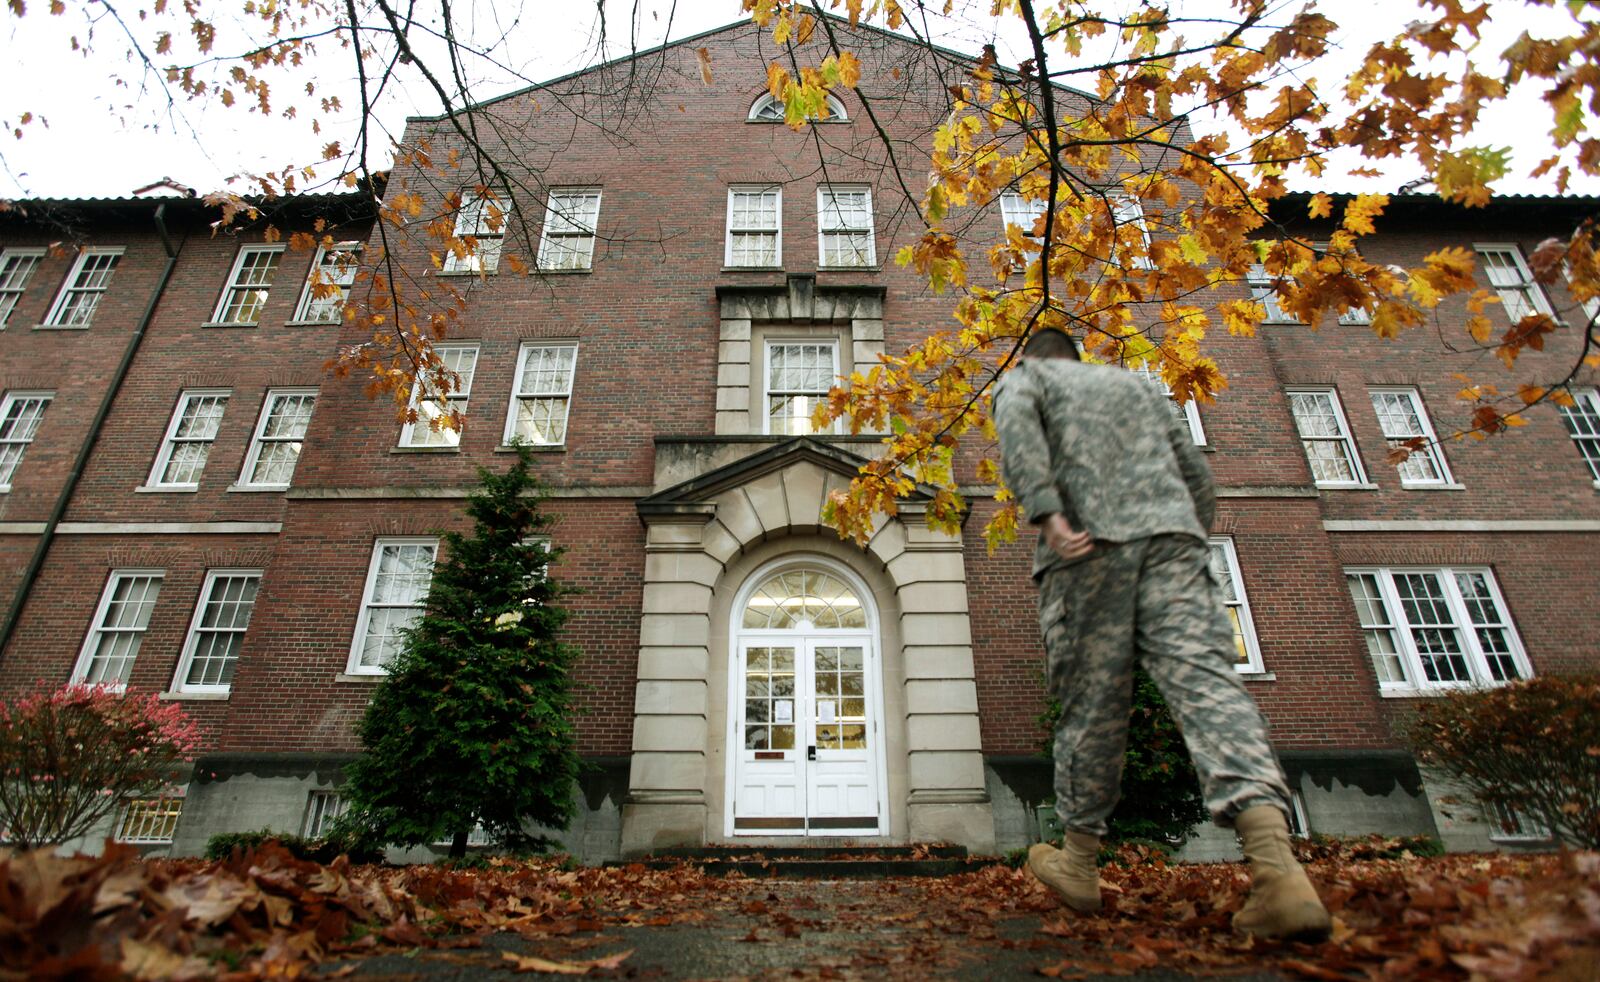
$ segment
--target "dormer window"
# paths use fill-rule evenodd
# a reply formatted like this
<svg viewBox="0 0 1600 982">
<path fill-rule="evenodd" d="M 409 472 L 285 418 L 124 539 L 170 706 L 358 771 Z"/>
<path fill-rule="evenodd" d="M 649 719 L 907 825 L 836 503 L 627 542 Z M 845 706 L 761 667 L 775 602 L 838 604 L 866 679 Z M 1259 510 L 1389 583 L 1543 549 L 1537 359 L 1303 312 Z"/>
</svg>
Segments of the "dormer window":
<svg viewBox="0 0 1600 982">
<path fill-rule="evenodd" d="M 768 93 L 762 93 L 751 106 L 746 120 L 753 122 L 783 123 L 786 118 L 785 104 Z M 825 97 L 828 110 L 827 116 L 820 120 L 813 119 L 814 122 L 846 122 L 849 118 L 841 101 L 830 94 Z"/>
</svg>

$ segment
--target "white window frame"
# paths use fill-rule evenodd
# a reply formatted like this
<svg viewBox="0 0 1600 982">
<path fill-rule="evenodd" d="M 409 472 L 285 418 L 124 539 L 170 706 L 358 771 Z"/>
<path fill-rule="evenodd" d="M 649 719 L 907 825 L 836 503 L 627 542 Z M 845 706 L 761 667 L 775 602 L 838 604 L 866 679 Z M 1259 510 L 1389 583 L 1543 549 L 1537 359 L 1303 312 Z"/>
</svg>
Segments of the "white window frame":
<svg viewBox="0 0 1600 982">
<path fill-rule="evenodd" d="M 159 569 L 146 569 L 131 568 L 110 570 L 70 679 L 74 683 L 101 684 L 117 690 L 124 688 L 127 682 L 122 679 L 103 679 L 88 683 L 89 671 L 103 635 L 111 632 L 136 635 L 130 646 L 131 654 L 127 658 L 127 670 L 130 677 L 135 665 L 164 583 L 165 570 Z M 140 627 L 113 627 L 106 624 L 105 619 L 117 587 L 122 581 L 131 579 L 152 579 L 156 582 L 154 595 L 148 601 L 150 612 Z"/>
<path fill-rule="evenodd" d="M 1530 313 L 1542 313 L 1555 317 L 1554 311 L 1542 289 L 1535 281 L 1524 260 L 1521 249 L 1516 243 L 1498 242 L 1473 243 L 1482 268 L 1491 288 L 1500 299 L 1510 321 L 1514 323 Z M 1510 260 L 1510 264 L 1519 278 L 1517 282 L 1495 282 L 1493 272 L 1496 268 L 1487 259 L 1492 254 L 1501 255 Z M 1513 314 L 1513 305 L 1520 309 L 1526 304 L 1533 309 L 1517 314 Z"/>
<path fill-rule="evenodd" d="M 724 265 L 730 268 L 761 269 L 780 268 L 782 264 L 783 248 L 783 189 L 781 185 L 731 185 L 728 190 L 725 239 L 725 250 Z M 741 194 L 769 194 L 775 195 L 774 210 L 774 224 L 772 228 L 751 227 L 736 227 L 734 221 L 735 211 L 734 206 L 735 198 Z M 747 265 L 736 262 L 734 243 L 739 235 L 761 235 L 774 234 L 774 254 L 772 263 L 767 265 Z"/>
<path fill-rule="evenodd" d="M 223 417 L 225 418 L 227 403 L 231 398 L 231 389 L 183 389 L 179 395 L 145 486 L 152 489 L 189 491 L 198 489 L 200 478 L 209 462 L 209 455 L 221 433 L 222 419 L 218 419 L 217 432 L 208 439 L 199 439 L 190 437 L 178 438 L 177 434 L 187 408 L 194 400 L 206 398 L 221 398 L 223 402 Z M 167 482 L 162 479 L 177 447 L 179 443 L 202 443 L 207 445 L 206 459 L 193 482 Z"/>
<path fill-rule="evenodd" d="M 1573 441 L 1580 456 L 1590 471 L 1596 487 L 1600 489 L 1600 388 L 1589 387 L 1570 390 L 1576 406 L 1572 407 L 1558 406 L 1559 412 L 1569 436 Z"/>
<path fill-rule="evenodd" d="M 442 259 L 442 272 L 446 274 L 493 274 L 497 272 L 500 257 L 512 217 L 510 202 L 494 198 L 481 197 L 470 188 L 461 190 L 461 202 L 454 220 L 453 237 L 464 240 L 472 238 L 475 244 L 468 256 L 460 257 L 452 250 L 447 250 Z M 500 211 L 499 229 L 494 229 L 491 208 Z"/>
<path fill-rule="evenodd" d="M 1284 390 L 1289 405 L 1291 416 L 1304 451 L 1306 442 L 1336 442 L 1341 445 L 1352 472 L 1352 478 L 1347 480 L 1325 480 L 1317 478 L 1311 455 L 1306 453 L 1307 463 L 1315 485 L 1320 488 L 1370 488 L 1362 463 L 1360 454 L 1336 388 L 1329 386 L 1296 386 Z M 1334 416 L 1340 428 L 1340 433 L 1335 436 L 1314 435 L 1308 438 L 1300 428 L 1300 420 L 1293 410 L 1293 396 L 1298 395 L 1326 395 L 1330 400 Z"/>
<path fill-rule="evenodd" d="M 602 205 L 602 189 L 595 187 L 562 187 L 549 189 L 537 261 L 538 268 L 543 271 L 591 271 L 597 240 L 598 222 Z M 593 200 L 592 225 L 581 224 L 588 216 L 580 214 L 576 204 Z"/>
<path fill-rule="evenodd" d="M 84 329 L 89 327 L 109 288 L 110 283 L 126 247 L 90 247 L 81 250 L 57 294 L 42 327 L 69 329 Z M 102 280 L 95 285 L 79 285 L 79 279 L 85 274 L 85 268 L 91 259 L 104 256 L 114 257 Z M 88 314 L 80 321 L 66 323 L 61 319 L 66 316 L 69 298 L 80 294 L 94 294 L 94 299 L 88 308 Z"/>
<path fill-rule="evenodd" d="M 1364 575 L 1373 577 L 1387 622 L 1383 624 L 1367 624 L 1357 617 L 1363 631 L 1387 631 L 1405 677 L 1399 680 L 1384 681 L 1373 668 L 1382 695 L 1406 695 L 1478 686 L 1497 686 L 1534 676 L 1518 632 L 1492 570 L 1484 566 L 1353 566 L 1343 569 L 1347 578 Z M 1394 582 L 1395 575 L 1430 574 L 1437 577 L 1467 669 L 1468 680 L 1432 681 L 1428 679 L 1413 633 L 1414 625 L 1409 620 Z M 1475 574 L 1483 577 L 1501 620 L 1495 625 L 1483 625 L 1503 628 L 1517 677 L 1503 681 L 1494 679 L 1476 633 L 1476 628 L 1456 580 L 1457 574 Z M 1415 625 L 1418 630 L 1426 630 L 1436 625 Z"/>
<path fill-rule="evenodd" d="M 1149 362 L 1143 362 L 1137 365 L 1130 366 L 1130 370 L 1143 377 L 1146 382 L 1159 389 L 1174 409 L 1182 414 L 1188 426 L 1192 441 L 1195 445 L 1203 447 L 1207 445 L 1205 432 L 1198 408 L 1196 399 L 1192 398 L 1185 403 L 1179 404 L 1174 394 L 1159 371 L 1155 370 Z"/>
<path fill-rule="evenodd" d="M 519 349 L 502 443 L 508 445 L 519 436 L 517 429 L 519 404 L 524 400 L 560 400 L 562 404 L 561 439 L 557 441 L 542 441 L 530 436 L 520 436 L 524 441 L 532 445 L 557 447 L 564 446 L 570 430 L 570 412 L 578 352 L 578 342 L 524 342 Z M 571 350 L 571 370 L 566 377 L 564 387 L 541 390 L 523 391 L 522 387 L 525 369 L 530 355 L 535 352 Z"/>
<path fill-rule="evenodd" d="M 817 194 L 818 263 L 820 269 L 872 269 L 877 268 L 874 202 L 870 185 L 852 184 L 818 185 Z M 837 201 L 837 194 L 851 194 L 864 193 L 867 223 L 865 227 L 842 225 L 830 229 L 826 223 L 828 201 Z M 862 262 L 846 264 L 829 264 L 826 260 L 827 249 L 826 244 L 828 235 L 857 235 L 866 234 L 866 252 Z M 834 211 L 842 224 L 844 218 L 843 211 L 835 205 Z"/>
<path fill-rule="evenodd" d="M 294 323 L 313 324 L 339 324 L 342 320 L 342 313 L 359 268 L 359 256 L 364 244 L 358 241 L 336 242 L 332 247 L 319 245 L 310 267 L 294 317 Z M 340 291 L 337 301 L 330 297 L 317 298 L 314 288 L 319 285 L 331 285 Z M 319 305 L 326 305 L 332 316 L 314 316 Z M 326 262 L 331 257 L 335 258 L 332 264 Z"/>
<path fill-rule="evenodd" d="M 181 816 L 186 796 L 181 789 L 178 793 L 141 796 L 125 798 L 118 809 L 115 827 L 115 841 L 128 844 L 145 845 L 172 844 Z"/>
<path fill-rule="evenodd" d="M 1408 460 L 1397 465 L 1402 488 L 1452 487 L 1456 485 L 1419 391 L 1414 387 L 1395 387 L 1380 386 L 1368 388 L 1380 429 L 1389 447 L 1393 448 L 1414 437 L 1421 437 L 1426 441 L 1423 448 L 1413 451 Z M 1378 400 L 1380 396 L 1400 396 L 1408 401 L 1421 429 L 1421 433 L 1409 434 L 1390 433 L 1385 427 L 1384 416 L 1379 410 Z M 1410 461 L 1419 458 L 1431 462 L 1437 477 L 1424 479 L 1406 476 L 1405 467 Z"/>
<path fill-rule="evenodd" d="M 792 345 L 828 346 L 832 350 L 833 364 L 831 378 L 836 382 L 839 376 L 840 341 L 834 337 L 790 337 L 786 338 L 768 338 L 765 342 L 761 367 L 761 398 L 758 409 L 762 415 L 762 434 L 795 436 L 806 435 L 825 435 L 837 433 L 840 420 L 835 420 L 827 430 L 809 432 L 805 434 L 776 434 L 772 427 L 770 400 L 774 395 L 806 395 L 811 390 L 771 390 L 771 376 L 774 348 Z M 821 399 L 825 399 L 832 386 L 832 382 L 822 392 Z"/>
<path fill-rule="evenodd" d="M 1127 225 L 1133 225 L 1141 235 L 1145 253 L 1133 258 L 1132 267 L 1137 269 L 1148 270 L 1155 268 L 1154 258 L 1149 254 L 1152 241 L 1141 200 L 1135 196 L 1122 192 L 1106 195 L 1113 222 L 1113 233 Z M 1110 260 L 1115 263 L 1115 249 Z"/>
<path fill-rule="evenodd" d="M 27 449 L 36 437 L 38 430 L 42 425 L 43 417 L 54 397 L 54 392 L 41 390 L 35 391 L 20 390 L 5 393 L 0 400 L 0 426 L 4 426 L 15 405 L 20 402 L 40 401 L 41 405 L 30 429 L 22 436 L 13 431 L 0 432 L 0 447 L 18 447 L 17 456 L 9 466 L 9 470 L 0 474 L 0 493 L 10 492 L 16 472 L 22 465 Z"/>
<path fill-rule="evenodd" d="M 778 100 L 768 92 L 763 92 L 753 102 L 747 114 L 747 122 L 766 123 L 783 123 L 786 119 L 786 108 L 784 103 Z M 829 92 L 825 97 L 830 114 L 824 119 L 808 118 L 808 122 L 819 123 L 848 122 L 849 117 L 841 101 Z"/>
<path fill-rule="evenodd" d="M 1259 675 L 1265 672 L 1250 605 L 1245 588 L 1235 545 L 1231 536 L 1213 536 L 1208 539 L 1208 562 L 1214 548 L 1221 547 L 1228 565 L 1234 601 L 1224 603 L 1230 608 L 1237 608 L 1241 632 L 1247 654 L 1247 661 L 1243 663 L 1234 662 L 1234 667 L 1237 673 L 1245 675 Z"/>
<path fill-rule="evenodd" d="M 1550 842 L 1553 837 L 1549 829 L 1536 817 L 1528 815 L 1511 806 L 1496 802 L 1480 801 L 1489 831 L 1490 842 L 1528 844 Z M 1505 831 L 1505 824 L 1515 824 L 1515 831 Z"/>
<path fill-rule="evenodd" d="M 252 244 L 241 247 L 220 295 L 210 323 L 228 326 L 255 326 L 259 324 L 267 303 L 286 248 L 283 244 Z M 250 282 L 242 279 L 248 265 L 256 257 L 273 257 L 266 268 L 262 282 Z M 241 303 L 238 314 L 230 318 L 228 314 L 236 296 L 259 292 L 259 301 Z M 253 311 L 254 317 L 237 316 Z"/>
<path fill-rule="evenodd" d="M 1291 836 L 1295 838 L 1306 838 L 1311 834 L 1303 794 L 1299 787 L 1291 788 L 1289 822 Z"/>
<path fill-rule="evenodd" d="M 40 248 L 7 248 L 0 251 L 0 331 L 6 328 L 16 307 L 21 301 L 32 278 L 41 266 L 47 250 Z"/>
<path fill-rule="evenodd" d="M 434 429 L 429 422 L 432 418 L 421 411 L 422 403 L 430 403 L 436 406 L 442 397 L 424 396 L 422 392 L 425 381 L 420 378 L 413 383 L 408 407 L 418 413 L 418 420 L 403 425 L 398 445 L 403 448 L 437 448 L 458 450 L 462 431 L 444 426 Z M 480 348 L 477 343 L 436 345 L 434 351 L 441 354 L 447 351 L 472 351 L 471 370 L 464 375 L 458 370 L 454 370 L 464 383 L 462 387 L 445 394 L 442 399 L 446 404 L 436 416 L 453 409 L 459 410 L 464 415 L 468 409 Z M 431 434 L 440 434 L 441 442 L 429 442 Z"/>
<path fill-rule="evenodd" d="M 423 545 L 432 547 L 435 567 L 439 559 L 439 538 L 430 536 L 388 536 L 375 539 L 373 546 L 347 665 L 347 675 L 386 676 L 387 670 L 383 665 L 363 666 L 360 660 L 370 623 L 372 610 L 380 605 L 385 609 L 404 607 L 416 610 L 419 619 L 425 609 L 427 593 L 423 593 L 420 604 L 376 604 L 373 597 L 383 549 L 388 546 Z M 429 588 L 431 591 L 431 571 Z"/>
<path fill-rule="evenodd" d="M 257 482 L 252 479 L 265 445 L 269 443 L 287 443 L 303 445 L 305 434 L 301 434 L 299 438 L 268 437 L 265 432 L 276 400 L 296 398 L 311 397 L 313 415 L 318 394 L 317 388 L 269 388 L 264 397 L 248 450 L 236 486 L 242 488 L 265 490 L 276 490 L 287 489 L 292 481 L 293 468 L 291 468 L 290 480 L 281 482 Z M 309 430 L 310 415 L 306 423 Z"/>
<path fill-rule="evenodd" d="M 305 816 L 302 823 L 302 835 L 307 838 L 317 839 L 324 838 L 332 823 L 344 814 L 348 808 L 349 803 L 337 789 L 316 789 L 308 792 Z"/>
<path fill-rule="evenodd" d="M 1286 273 L 1278 278 L 1268 273 L 1264 264 L 1256 263 L 1250 265 L 1246 278 L 1252 301 L 1262 304 L 1265 312 L 1262 323 L 1273 324 L 1298 324 L 1302 323 L 1283 310 L 1277 288 L 1279 283 L 1294 283 L 1294 278 Z"/>
<path fill-rule="evenodd" d="M 1040 217 L 1044 216 L 1047 206 L 1047 201 L 1026 199 L 1019 193 L 1014 191 L 1005 191 L 1000 196 L 1000 211 L 1003 227 L 1015 225 L 1024 237 L 1037 240 L 1032 230 Z"/>
<path fill-rule="evenodd" d="M 253 618 L 253 610 L 258 597 L 263 570 L 256 568 L 217 568 L 208 570 L 199 593 L 170 691 L 189 694 L 228 694 L 231 689 L 231 682 L 209 684 L 188 682 L 187 678 L 198 649 L 201 632 L 238 634 L 240 646 Z M 246 616 L 244 626 L 236 628 L 203 628 L 202 621 L 219 580 L 235 578 L 254 579 L 257 592 L 250 602 L 250 611 Z M 237 652 L 232 659 L 237 665 L 238 657 Z"/>
</svg>

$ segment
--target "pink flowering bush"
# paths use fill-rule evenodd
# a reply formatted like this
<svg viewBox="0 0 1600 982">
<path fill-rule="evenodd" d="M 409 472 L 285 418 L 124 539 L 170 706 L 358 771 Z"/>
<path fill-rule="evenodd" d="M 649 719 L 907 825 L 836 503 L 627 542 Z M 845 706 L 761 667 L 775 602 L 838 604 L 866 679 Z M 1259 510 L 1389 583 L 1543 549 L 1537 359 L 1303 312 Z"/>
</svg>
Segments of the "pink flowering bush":
<svg viewBox="0 0 1600 982">
<path fill-rule="evenodd" d="M 13 702 L 0 702 L 0 832 L 15 847 L 26 848 L 57 844 L 86 834 L 126 797 L 157 794 L 176 777 L 179 763 L 190 760 L 200 741 L 200 727 L 176 705 L 162 703 L 157 696 L 125 693 L 109 687 L 72 684 L 56 689 L 40 689 Z"/>
</svg>

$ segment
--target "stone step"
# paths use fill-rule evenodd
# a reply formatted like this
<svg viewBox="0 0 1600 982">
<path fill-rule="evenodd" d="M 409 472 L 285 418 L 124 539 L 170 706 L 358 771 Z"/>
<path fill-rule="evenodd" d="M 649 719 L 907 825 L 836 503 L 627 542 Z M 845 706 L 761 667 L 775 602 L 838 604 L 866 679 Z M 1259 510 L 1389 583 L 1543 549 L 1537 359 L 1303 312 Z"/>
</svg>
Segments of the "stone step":
<svg viewBox="0 0 1600 982">
<path fill-rule="evenodd" d="M 696 866 L 711 875 L 737 874 L 743 877 L 792 880 L 877 879 L 904 877 L 945 877 L 999 861 L 995 857 L 970 858 L 964 846 L 806 848 L 802 847 L 740 847 L 712 846 L 666 850 L 638 860 L 606 863 L 608 867 L 642 866 L 648 869 L 669 869 L 684 864 Z"/>
</svg>

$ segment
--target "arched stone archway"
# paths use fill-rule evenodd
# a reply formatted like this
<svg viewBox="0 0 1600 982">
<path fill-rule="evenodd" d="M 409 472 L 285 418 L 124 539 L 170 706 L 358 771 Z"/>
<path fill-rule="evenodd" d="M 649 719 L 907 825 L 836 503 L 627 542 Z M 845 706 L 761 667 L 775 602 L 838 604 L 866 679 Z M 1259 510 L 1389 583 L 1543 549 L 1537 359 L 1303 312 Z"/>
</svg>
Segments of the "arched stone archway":
<svg viewBox="0 0 1600 982">
<path fill-rule="evenodd" d="M 726 632 L 713 629 L 713 610 L 743 584 L 728 573 L 757 550 L 772 554 L 791 542 L 798 551 L 824 542 L 866 579 L 882 583 L 897 622 L 884 629 L 884 676 L 900 688 L 885 703 L 897 707 L 885 721 L 895 732 L 887 747 L 890 770 L 904 775 L 891 794 L 890 812 L 905 817 L 890 827 L 893 841 L 953 841 L 978 851 L 992 851 L 994 836 L 983 770 L 961 539 L 929 530 L 922 521 L 923 506 L 915 499 L 902 506 L 900 517 L 883 520 L 864 550 L 841 542 L 822 522 L 821 511 L 830 491 L 845 488 L 863 459 L 833 446 L 802 437 L 763 450 L 642 499 L 638 506 L 647 534 L 629 797 L 623 808 L 622 848 L 625 856 L 723 839 L 723 815 L 711 809 L 727 767 L 726 729 L 712 726 L 714 662 L 727 657 Z"/>
</svg>

